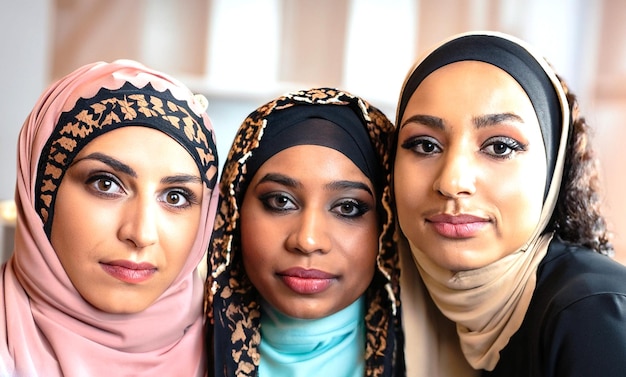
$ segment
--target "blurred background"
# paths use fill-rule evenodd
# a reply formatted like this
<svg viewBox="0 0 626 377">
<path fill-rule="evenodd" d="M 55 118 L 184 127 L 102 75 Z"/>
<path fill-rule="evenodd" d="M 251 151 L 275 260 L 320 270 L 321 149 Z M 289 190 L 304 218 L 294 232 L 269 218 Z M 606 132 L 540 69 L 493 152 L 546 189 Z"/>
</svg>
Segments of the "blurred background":
<svg viewBox="0 0 626 377">
<path fill-rule="evenodd" d="M 209 113 L 216 129 L 219 157 L 224 161 L 237 128 L 246 116 L 261 104 L 287 91 L 315 86 L 339 87 L 365 98 L 394 121 L 397 98 L 404 78 L 417 56 L 439 41 L 459 32 L 481 29 L 497 30 L 517 36 L 536 46 L 568 82 L 573 91 L 578 94 L 583 113 L 595 128 L 594 143 L 601 161 L 606 213 L 614 238 L 617 259 L 626 265 L 626 198 L 620 191 L 626 184 L 626 164 L 621 141 L 626 138 L 626 2 L 621 0 L 19 0 L 0 0 L 1 59 L 0 64 L 0 113 L 4 117 L 0 128 L 0 257 L 4 260 L 12 249 L 15 212 L 12 202 L 15 187 L 16 143 L 20 127 L 41 93 L 50 83 L 86 63 L 124 58 L 134 59 L 175 76 L 209 99 Z"/>
</svg>

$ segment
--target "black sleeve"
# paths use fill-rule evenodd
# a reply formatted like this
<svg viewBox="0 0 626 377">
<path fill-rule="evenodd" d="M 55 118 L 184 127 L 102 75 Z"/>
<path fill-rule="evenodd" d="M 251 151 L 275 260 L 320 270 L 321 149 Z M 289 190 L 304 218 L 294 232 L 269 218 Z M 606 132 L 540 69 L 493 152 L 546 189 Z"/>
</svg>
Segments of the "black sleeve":
<svg viewBox="0 0 626 377">
<path fill-rule="evenodd" d="M 544 348 L 544 365 L 548 365 L 549 376 L 580 377 L 596 376 L 611 377 L 626 377 L 626 295 L 614 293 L 601 293 L 582 298 L 565 308 L 548 324 L 543 338 Z"/>
</svg>

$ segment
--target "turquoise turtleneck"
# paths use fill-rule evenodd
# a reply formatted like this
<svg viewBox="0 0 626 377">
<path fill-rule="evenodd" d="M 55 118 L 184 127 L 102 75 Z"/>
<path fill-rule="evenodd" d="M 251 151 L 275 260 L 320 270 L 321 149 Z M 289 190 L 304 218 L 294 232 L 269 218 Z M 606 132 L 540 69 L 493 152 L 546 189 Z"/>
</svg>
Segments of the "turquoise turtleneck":
<svg viewBox="0 0 626 377">
<path fill-rule="evenodd" d="M 326 317 L 318 319 L 299 319 L 287 316 L 277 310 L 268 303 L 264 301 L 262 305 L 261 328 L 260 360 L 259 377 L 274 377 L 287 376 L 291 377 L 322 376 L 360 377 L 364 376 L 365 356 L 364 300 L 362 296 L 352 304 L 338 312 Z"/>
</svg>

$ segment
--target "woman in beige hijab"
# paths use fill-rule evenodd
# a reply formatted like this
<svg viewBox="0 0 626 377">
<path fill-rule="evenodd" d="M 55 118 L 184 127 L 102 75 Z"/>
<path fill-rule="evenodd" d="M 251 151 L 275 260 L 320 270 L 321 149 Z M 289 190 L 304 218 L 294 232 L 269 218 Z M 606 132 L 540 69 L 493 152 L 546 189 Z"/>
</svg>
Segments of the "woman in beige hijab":
<svg viewBox="0 0 626 377">
<path fill-rule="evenodd" d="M 599 210 L 597 172 L 585 121 L 578 113 L 576 100 L 549 65 L 522 41 L 500 33 L 480 32 L 458 35 L 444 42 L 420 60 L 405 80 L 398 107 L 393 185 L 402 247 L 402 277 L 401 286 L 408 375 L 461 375 L 472 372 L 464 361 L 477 373 L 486 376 L 624 376 L 626 364 L 626 268 L 602 254 L 612 254 L 604 220 Z M 458 344 L 463 355 L 455 359 L 454 341 Z M 449 332 L 451 320 L 457 331 Z"/>
</svg>

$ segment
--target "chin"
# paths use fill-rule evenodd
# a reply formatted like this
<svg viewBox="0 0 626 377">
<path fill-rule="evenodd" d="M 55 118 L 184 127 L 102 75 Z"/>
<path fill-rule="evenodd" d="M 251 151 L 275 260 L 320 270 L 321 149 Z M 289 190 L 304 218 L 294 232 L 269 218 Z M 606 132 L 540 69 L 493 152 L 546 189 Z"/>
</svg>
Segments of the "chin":
<svg viewBox="0 0 626 377">
<path fill-rule="evenodd" d="M 147 309 L 150 306 L 130 306 L 132 307 L 125 306 L 109 305 L 97 307 L 97 308 L 104 312 L 112 314 L 119 314 L 123 315 L 128 314 L 134 314 L 139 313 Z"/>
<path fill-rule="evenodd" d="M 474 252 L 460 252 L 442 257 L 431 259 L 435 264 L 444 269 L 454 272 L 468 271 L 482 268 L 494 262 L 480 257 L 483 255 L 478 255 Z"/>
<path fill-rule="evenodd" d="M 134 314 L 142 312 L 151 306 L 153 302 L 146 302 L 146 300 L 138 301 L 131 298 L 123 298 L 104 300 L 90 300 L 85 298 L 92 306 L 101 311 L 112 314 Z"/>
<path fill-rule="evenodd" d="M 287 305 L 275 306 L 279 311 L 288 316 L 294 318 L 306 320 L 317 319 L 325 317 L 333 313 L 329 312 L 318 304 L 309 302 L 305 303 L 300 301 L 298 302 Z"/>
</svg>

